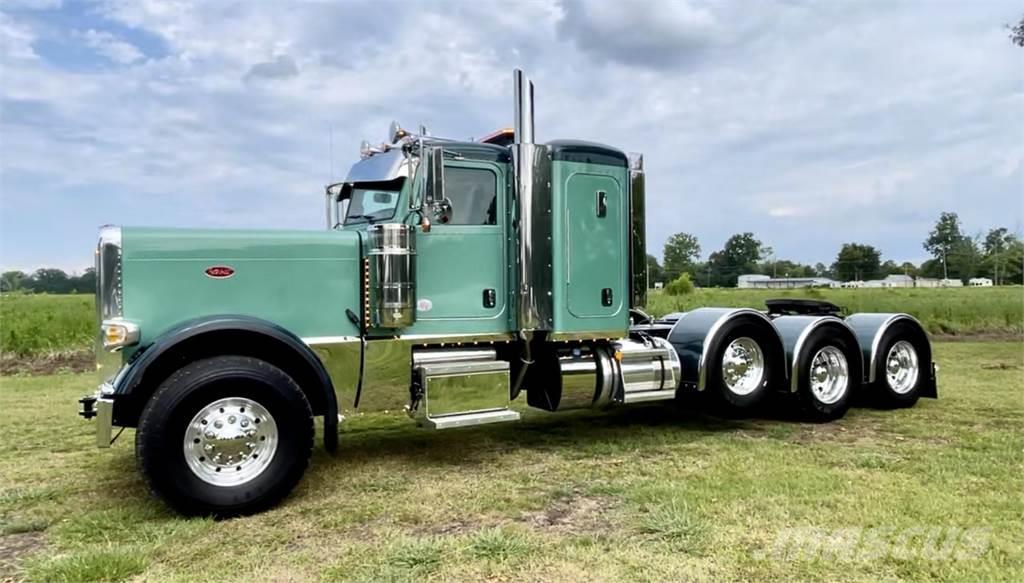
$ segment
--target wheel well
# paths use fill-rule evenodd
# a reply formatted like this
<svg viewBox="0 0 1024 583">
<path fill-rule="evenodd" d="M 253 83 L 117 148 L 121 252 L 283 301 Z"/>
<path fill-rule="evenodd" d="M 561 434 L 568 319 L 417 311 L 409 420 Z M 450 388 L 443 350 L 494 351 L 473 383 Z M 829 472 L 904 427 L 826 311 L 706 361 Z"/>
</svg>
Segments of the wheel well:
<svg viewBox="0 0 1024 583">
<path fill-rule="evenodd" d="M 893 321 L 888 325 L 878 331 L 879 342 L 890 332 L 895 333 L 906 330 L 905 337 L 913 343 L 918 352 L 920 361 L 930 366 L 932 359 L 932 351 L 930 341 L 922 326 L 915 320 L 904 316 Z M 885 356 L 878 353 L 872 346 L 871 363 L 865 363 L 865 367 L 870 366 L 869 374 L 873 377 L 878 363 L 883 361 Z"/>
<path fill-rule="evenodd" d="M 856 379 L 858 386 L 866 380 L 866 364 L 863 359 L 863 354 L 857 337 L 849 327 L 838 321 L 829 321 L 818 324 L 808 335 L 821 331 L 830 331 L 832 335 L 840 337 L 848 343 L 853 353 L 853 361 L 848 363 L 851 370 L 851 378 Z M 803 354 L 793 354 L 792 370 L 790 376 L 791 390 L 796 391 L 796 383 L 799 379 L 797 372 L 801 357 L 810 356 L 805 346 L 800 348 Z"/>
<path fill-rule="evenodd" d="M 762 328 L 770 346 L 762 346 L 766 358 L 771 360 L 777 373 L 780 377 L 775 380 L 780 383 L 788 380 L 789 374 L 784 346 L 778 331 L 772 323 L 762 316 L 749 313 L 741 313 L 728 317 L 726 324 L 734 324 L 738 325 L 747 324 Z M 710 338 L 707 347 L 702 356 L 699 386 L 702 390 L 706 373 L 707 360 L 716 351 L 725 337 L 720 331 L 726 328 L 724 324 L 722 327 L 714 331 L 714 337 Z"/>
<path fill-rule="evenodd" d="M 186 339 L 167 349 L 145 368 L 141 377 L 128 391 L 123 402 L 118 402 L 114 423 L 120 426 L 135 426 L 142 409 L 157 387 L 175 371 L 190 362 L 214 356 L 227 355 L 247 356 L 260 359 L 277 367 L 293 378 L 302 390 L 309 402 L 314 415 L 324 415 L 327 408 L 326 396 L 317 370 L 297 351 L 286 343 L 259 332 L 239 329 L 210 330 Z"/>
</svg>

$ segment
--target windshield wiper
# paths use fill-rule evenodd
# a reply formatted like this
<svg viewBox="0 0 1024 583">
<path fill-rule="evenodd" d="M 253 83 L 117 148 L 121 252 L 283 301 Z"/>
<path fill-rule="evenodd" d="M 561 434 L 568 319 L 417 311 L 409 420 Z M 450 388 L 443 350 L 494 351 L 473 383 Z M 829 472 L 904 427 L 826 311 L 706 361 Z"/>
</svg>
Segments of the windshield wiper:
<svg viewBox="0 0 1024 583">
<path fill-rule="evenodd" d="M 346 216 L 345 224 L 349 224 L 349 219 L 364 219 L 367 223 L 371 224 L 377 218 L 372 215 L 367 215 L 358 214 L 354 215 L 350 215 Z"/>
</svg>

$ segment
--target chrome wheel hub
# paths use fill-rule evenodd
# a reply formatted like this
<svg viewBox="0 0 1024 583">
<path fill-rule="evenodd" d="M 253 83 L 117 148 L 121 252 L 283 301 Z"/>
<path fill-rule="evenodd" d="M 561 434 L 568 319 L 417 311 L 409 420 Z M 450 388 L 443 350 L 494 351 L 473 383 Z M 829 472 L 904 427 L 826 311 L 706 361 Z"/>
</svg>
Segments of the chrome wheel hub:
<svg viewBox="0 0 1024 583">
<path fill-rule="evenodd" d="M 886 380 L 890 389 L 899 394 L 906 394 L 916 385 L 919 374 L 919 366 L 918 357 L 913 346 L 908 341 L 898 341 L 890 349 L 886 359 Z"/>
<path fill-rule="evenodd" d="M 764 356 L 760 347 L 753 339 L 746 337 L 741 337 L 732 341 L 725 349 L 722 360 L 722 377 L 727 389 L 731 392 L 738 395 L 746 395 L 752 393 L 762 384 L 764 377 Z"/>
<path fill-rule="evenodd" d="M 811 361 L 809 379 L 810 389 L 815 399 L 824 404 L 833 404 L 840 400 L 847 392 L 849 385 L 849 369 L 847 359 L 841 350 L 833 346 L 826 346 L 817 352 Z"/>
<path fill-rule="evenodd" d="M 278 443 L 278 432 L 274 418 L 261 404 L 247 398 L 233 397 L 215 401 L 202 408 L 193 418 L 186 429 L 183 446 L 185 460 L 192 472 L 203 481 L 216 486 L 236 486 L 251 481 L 262 473 L 273 459 Z"/>
</svg>

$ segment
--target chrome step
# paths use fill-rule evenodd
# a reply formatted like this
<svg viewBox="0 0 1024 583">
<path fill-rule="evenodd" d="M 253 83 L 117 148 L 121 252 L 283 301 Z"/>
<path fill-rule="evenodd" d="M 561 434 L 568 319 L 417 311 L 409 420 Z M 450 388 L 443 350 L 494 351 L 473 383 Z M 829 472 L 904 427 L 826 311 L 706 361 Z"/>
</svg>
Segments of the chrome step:
<svg viewBox="0 0 1024 583">
<path fill-rule="evenodd" d="M 424 418 L 424 426 L 439 430 L 473 426 L 494 423 L 519 421 L 521 417 L 519 412 L 507 409 L 487 411 L 429 417 Z"/>
<path fill-rule="evenodd" d="M 650 390 L 648 391 L 637 391 L 624 394 L 622 402 L 625 404 L 639 403 L 673 399 L 676 394 L 674 390 Z"/>
</svg>

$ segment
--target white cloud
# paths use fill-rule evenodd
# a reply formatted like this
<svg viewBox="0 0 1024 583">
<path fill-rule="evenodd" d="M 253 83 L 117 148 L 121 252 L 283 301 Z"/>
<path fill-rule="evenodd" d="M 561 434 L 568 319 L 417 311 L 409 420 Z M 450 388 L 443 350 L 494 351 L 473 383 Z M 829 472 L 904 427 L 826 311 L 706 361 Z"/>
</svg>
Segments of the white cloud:
<svg viewBox="0 0 1024 583">
<path fill-rule="evenodd" d="M 916 259 L 929 222 L 943 210 L 959 211 L 970 229 L 1020 223 L 1023 97 L 1020 50 L 1007 42 L 1002 25 L 1020 15 L 1008 4 L 829 4 L 672 1 L 658 4 L 591 2 L 492 4 L 452 1 L 440 5 L 361 2 L 300 4 L 109 0 L 88 9 L 115 24 L 118 36 L 94 23 L 69 26 L 107 59 L 132 66 L 79 72 L 34 49 L 39 36 L 70 34 L 61 22 L 0 14 L 4 81 L 1 85 L 5 226 L 34 225 L 45 215 L 67 234 L 67 247 L 19 246 L 18 264 L 32 263 L 25 254 L 87 252 L 96 223 L 320 227 L 320 188 L 328 178 L 328 139 L 333 127 L 337 173 L 354 160 L 360 139 L 379 140 L 393 117 L 412 127 L 424 122 L 435 134 L 464 138 L 511 125 L 511 68 L 524 67 L 537 83 L 538 138 L 575 137 L 602 141 L 647 155 L 649 249 L 656 254 L 673 231 L 695 232 L 706 252 L 714 250 L 732 233 L 753 230 L 784 258 L 829 262 L 841 241 L 860 240 L 882 247 L 887 257 Z M 128 30 L 155 37 L 163 44 L 160 56 L 147 57 Z M 68 211 L 84 198 L 90 203 L 83 213 Z"/>
<path fill-rule="evenodd" d="M 78 35 L 86 45 L 101 55 L 116 63 L 124 65 L 131 64 L 144 58 L 143 53 L 135 46 L 121 39 L 109 32 L 90 29 Z"/>
</svg>

